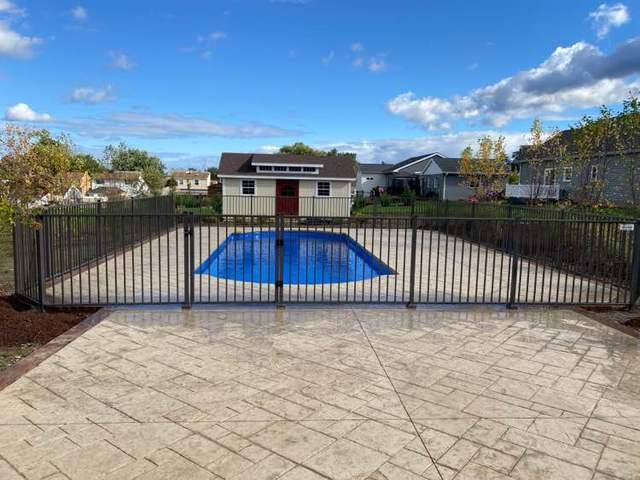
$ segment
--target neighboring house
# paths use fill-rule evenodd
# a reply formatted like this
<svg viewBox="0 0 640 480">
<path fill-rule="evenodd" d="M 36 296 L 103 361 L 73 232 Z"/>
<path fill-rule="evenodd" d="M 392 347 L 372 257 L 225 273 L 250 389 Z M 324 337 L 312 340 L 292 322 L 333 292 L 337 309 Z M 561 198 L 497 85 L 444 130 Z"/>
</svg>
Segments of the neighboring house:
<svg viewBox="0 0 640 480">
<path fill-rule="evenodd" d="M 459 165 L 460 159 L 456 158 L 444 158 L 438 155 L 431 158 L 425 169 L 420 175 L 421 194 L 424 196 L 434 197 L 443 200 L 465 200 L 473 195 L 473 190 L 469 186 L 465 185 L 464 179 L 459 173 Z"/>
<path fill-rule="evenodd" d="M 170 175 L 176 182 L 175 192 L 180 194 L 201 195 L 207 195 L 211 182 L 211 174 L 207 171 L 202 171 L 189 170 L 185 171 L 174 171 Z"/>
<path fill-rule="evenodd" d="M 422 196 L 435 195 L 442 199 L 467 199 L 471 194 L 471 190 L 463 185 L 458 174 L 458 165 L 459 159 L 450 159 L 436 152 L 412 157 L 393 165 L 381 164 L 359 164 L 357 191 L 368 195 L 373 189 L 380 187 L 397 195 L 406 189 L 412 190 Z"/>
<path fill-rule="evenodd" d="M 88 172 L 69 172 L 67 175 L 67 184 L 69 188 L 74 187 L 80 191 L 83 196 L 92 188 L 92 179 Z"/>
<path fill-rule="evenodd" d="M 630 148 L 624 151 L 624 158 L 612 147 L 608 147 L 604 153 L 595 155 L 583 162 L 566 161 L 561 164 L 557 158 L 532 159 L 530 146 L 524 145 L 513 156 L 512 167 L 519 175 L 519 185 L 507 185 L 507 196 L 530 199 L 572 199 L 579 200 L 578 196 L 583 195 L 592 196 L 591 201 L 602 201 L 618 205 L 638 205 L 640 201 L 640 149 Z M 569 158 L 576 153 L 571 130 L 565 130 L 560 134 Z M 632 190 L 630 179 L 634 179 L 635 186 Z"/>
<path fill-rule="evenodd" d="M 220 161 L 218 177 L 222 181 L 223 197 L 223 213 L 227 215 L 270 215 L 279 214 L 309 216 L 350 216 L 351 199 L 353 187 L 356 181 L 357 170 L 356 163 L 351 156 L 332 156 L 324 157 L 282 154 L 223 153 Z"/>
<path fill-rule="evenodd" d="M 359 163 L 356 184 L 356 191 L 368 195 L 373 190 L 377 188 L 382 188 L 385 190 L 388 188 L 389 176 L 386 171 L 393 165 L 385 164 L 365 164 Z"/>
<path fill-rule="evenodd" d="M 137 197 L 149 193 L 149 188 L 142 176 L 141 172 L 135 171 L 115 171 L 111 172 L 100 173 L 95 175 L 92 182 L 92 191 L 102 188 L 115 188 L 121 190 L 125 198 Z M 109 196 L 111 199 L 112 193 L 111 191 Z"/>
<path fill-rule="evenodd" d="M 87 197 L 93 198 L 95 202 L 96 201 L 114 201 L 127 199 L 128 198 L 127 194 L 121 189 L 122 188 L 105 186 L 95 188 L 88 192 Z"/>
</svg>

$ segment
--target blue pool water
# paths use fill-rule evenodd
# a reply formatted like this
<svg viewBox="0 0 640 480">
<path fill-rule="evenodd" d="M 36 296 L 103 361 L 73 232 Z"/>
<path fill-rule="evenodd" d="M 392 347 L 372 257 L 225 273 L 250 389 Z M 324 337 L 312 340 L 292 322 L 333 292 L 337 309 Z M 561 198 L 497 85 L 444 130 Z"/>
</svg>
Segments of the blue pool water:
<svg viewBox="0 0 640 480">
<path fill-rule="evenodd" d="M 311 231 L 284 231 L 284 284 L 310 284 L 331 283 L 362 280 L 390 274 L 394 272 L 346 234 Z M 275 232 L 268 232 L 240 233 L 231 234 L 196 271 L 197 274 L 208 274 L 219 278 L 250 282 L 275 283 Z"/>
</svg>

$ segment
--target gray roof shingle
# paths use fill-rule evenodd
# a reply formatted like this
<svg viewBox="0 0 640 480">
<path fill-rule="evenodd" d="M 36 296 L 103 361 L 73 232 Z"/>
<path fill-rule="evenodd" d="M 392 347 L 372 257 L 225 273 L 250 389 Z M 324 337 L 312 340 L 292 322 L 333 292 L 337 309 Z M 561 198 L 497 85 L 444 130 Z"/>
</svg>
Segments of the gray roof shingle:
<svg viewBox="0 0 640 480">
<path fill-rule="evenodd" d="M 220 162 L 218 176 L 236 175 L 258 177 L 271 177 L 275 176 L 283 178 L 297 177 L 322 178 L 356 179 L 356 163 L 352 156 L 329 156 L 325 157 L 287 154 L 262 154 L 240 153 L 223 153 Z M 299 172 L 257 172 L 254 163 L 266 163 L 300 165 L 323 165 L 318 174 Z"/>
</svg>

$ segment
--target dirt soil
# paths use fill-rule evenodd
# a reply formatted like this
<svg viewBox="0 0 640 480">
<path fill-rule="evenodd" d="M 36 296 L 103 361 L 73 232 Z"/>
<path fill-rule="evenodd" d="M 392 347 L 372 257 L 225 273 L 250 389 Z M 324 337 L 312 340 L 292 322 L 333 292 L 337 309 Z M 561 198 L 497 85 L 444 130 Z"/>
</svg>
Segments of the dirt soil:
<svg viewBox="0 0 640 480">
<path fill-rule="evenodd" d="M 0 369 L 5 368 L 21 358 L 32 352 L 35 348 L 48 342 L 77 324 L 96 311 L 96 309 L 90 309 L 42 312 L 20 303 L 12 297 L 0 297 Z"/>
<path fill-rule="evenodd" d="M 578 311 L 600 322 L 624 332 L 637 338 L 640 338 L 640 307 L 638 306 L 628 310 L 622 308 L 600 307 L 586 307 L 578 308 Z"/>
</svg>

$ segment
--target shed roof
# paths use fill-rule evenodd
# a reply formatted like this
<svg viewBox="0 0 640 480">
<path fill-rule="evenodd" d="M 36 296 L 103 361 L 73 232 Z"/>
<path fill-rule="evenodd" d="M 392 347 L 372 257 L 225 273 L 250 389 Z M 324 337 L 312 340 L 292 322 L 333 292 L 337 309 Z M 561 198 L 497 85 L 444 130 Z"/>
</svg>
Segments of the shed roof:
<svg viewBox="0 0 640 480">
<path fill-rule="evenodd" d="M 356 179 L 356 163 L 352 156 L 329 156 L 323 157 L 315 156 L 284 154 L 263 154 L 241 153 L 223 153 L 221 157 L 218 176 L 223 177 L 227 176 L 295 178 L 305 177 L 314 178 L 331 178 L 351 180 Z M 319 173 L 299 172 L 258 172 L 254 164 L 267 164 L 298 165 L 321 165 Z"/>
</svg>

